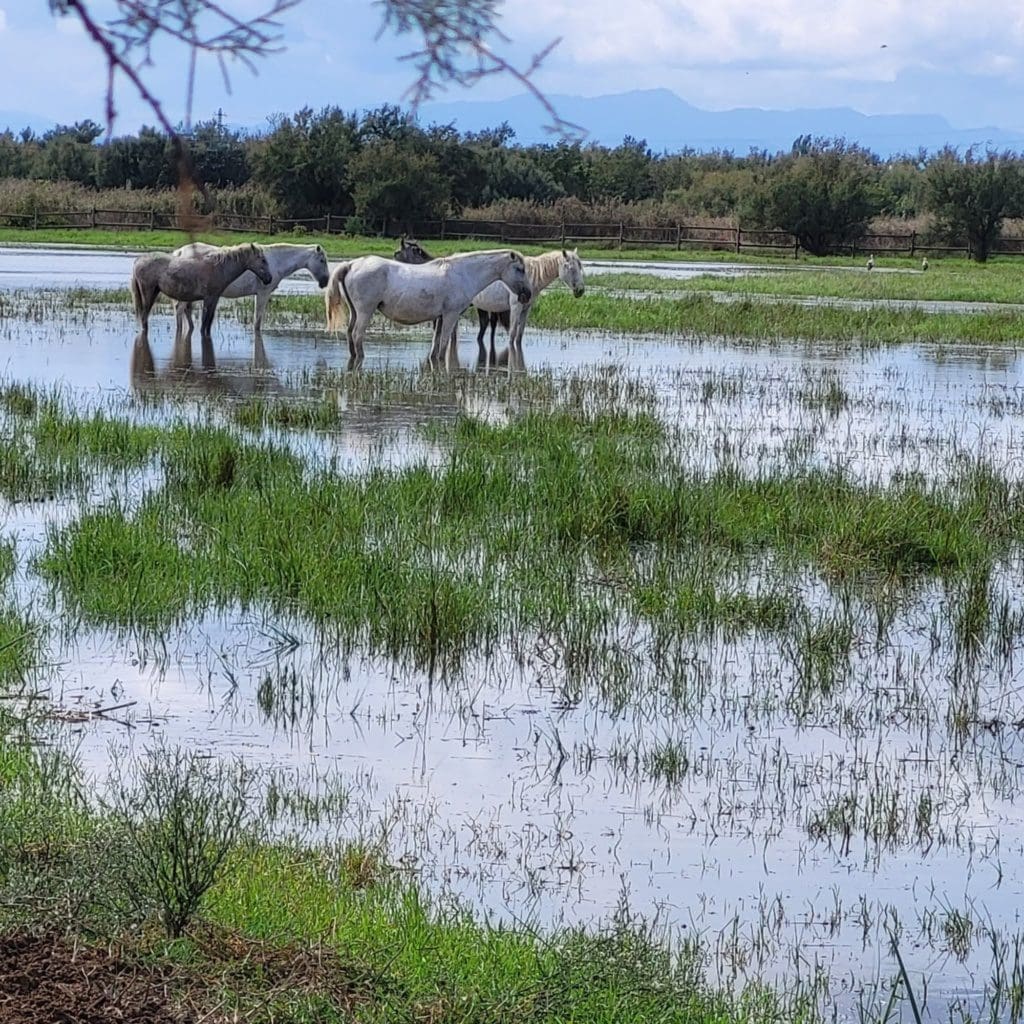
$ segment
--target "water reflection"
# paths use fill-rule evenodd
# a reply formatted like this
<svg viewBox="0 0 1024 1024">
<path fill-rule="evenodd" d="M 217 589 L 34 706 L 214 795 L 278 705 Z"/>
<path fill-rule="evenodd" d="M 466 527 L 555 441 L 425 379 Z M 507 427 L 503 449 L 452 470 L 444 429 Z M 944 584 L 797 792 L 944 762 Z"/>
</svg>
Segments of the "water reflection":
<svg viewBox="0 0 1024 1024">
<path fill-rule="evenodd" d="M 200 368 L 194 367 L 190 333 L 176 336 L 170 360 L 165 368 L 158 371 L 147 331 L 141 331 L 135 336 L 129 360 L 129 376 L 132 387 L 137 393 L 160 394 L 190 393 L 224 395 L 241 399 L 261 395 L 279 394 L 290 391 L 273 371 L 261 337 L 256 337 L 252 358 L 221 357 L 218 364 L 210 338 L 202 338 Z"/>
</svg>

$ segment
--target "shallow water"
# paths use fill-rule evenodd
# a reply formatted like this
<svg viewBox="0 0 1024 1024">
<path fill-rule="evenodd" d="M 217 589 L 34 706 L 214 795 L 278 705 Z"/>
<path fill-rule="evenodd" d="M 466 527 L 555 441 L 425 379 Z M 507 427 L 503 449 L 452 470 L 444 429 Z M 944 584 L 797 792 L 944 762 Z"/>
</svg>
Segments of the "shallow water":
<svg viewBox="0 0 1024 1024">
<path fill-rule="evenodd" d="M 665 666 L 642 656 L 631 668 L 638 696 L 619 706 L 598 685 L 572 686 L 539 637 L 521 637 L 518 650 L 482 653 L 457 684 L 341 648 L 301 623 L 265 620 L 251 612 L 210 613 L 159 641 L 89 629 L 53 643 L 52 697 L 56 706 L 79 720 L 66 724 L 87 767 L 101 779 L 111 758 L 139 752 L 160 738 L 279 769 L 298 787 L 350 790 L 351 810 L 315 832 L 383 834 L 399 864 L 505 920 L 590 922 L 610 915 L 625 892 L 632 908 L 683 932 L 700 932 L 716 955 L 709 968 L 723 977 L 806 977 L 818 964 L 850 1013 L 860 985 L 894 976 L 885 930 L 898 924 L 912 977 L 929 976 L 929 1015 L 942 1020 L 953 997 L 971 1001 L 990 969 L 985 939 L 960 961 L 948 950 L 941 923 L 950 908 L 965 908 L 1009 937 L 1024 928 L 1023 738 L 1019 728 L 978 729 L 966 749 L 954 750 L 946 727 L 947 691 L 958 668 L 947 649 L 935 647 L 933 611 L 946 596 L 933 584 L 897 613 L 884 647 L 873 645 L 871 611 L 861 608 L 842 698 L 797 718 L 781 697 L 793 686 L 794 662 L 775 640 L 706 638 L 686 644 L 693 690 L 669 700 L 658 683 Z M 775 345 L 530 331 L 525 372 L 637 377 L 656 391 L 658 412 L 693 438 L 684 455 L 701 468 L 836 466 L 857 480 L 887 480 L 909 471 L 940 480 L 963 457 L 984 459 L 1016 479 L 1024 475 L 1024 394 L 1019 353 L 1007 348 L 905 346 L 885 349 L 783 343 Z M 131 317 L 126 310 L 88 309 L 0 319 L 4 378 L 62 387 L 80 406 L 104 405 L 137 417 L 169 415 L 132 399 L 157 390 L 207 414 L 253 394 L 307 397 L 319 388 L 310 371 L 345 371 L 345 346 L 319 331 L 269 328 L 258 360 L 247 330 L 227 316 L 218 321 L 213 370 L 176 368 L 168 312 L 154 316 L 147 372 L 140 372 Z M 348 470 L 433 456 L 420 426 L 462 414 L 508 416 L 455 377 L 440 376 L 428 400 L 353 408 L 337 433 L 305 441 L 313 458 L 327 453 Z M 844 794 L 884 793 L 912 816 L 924 796 L 935 799 L 934 821 L 924 837 L 902 825 L 894 843 L 855 834 L 846 841 L 811 836 L 808 824 Z M 971 669 L 986 720 L 1024 721 L 1019 633 L 1006 657 L 989 656 Z M 0 508 L 21 555 L 19 591 L 46 601 L 26 564 L 50 524 L 74 512 L 54 503 Z M 364 372 L 418 368 L 429 342 L 423 330 L 371 335 Z M 685 753 L 688 769 L 672 782 L 644 767 L 644 759 L 670 743 Z M 835 606 L 826 582 L 809 575 L 799 585 L 809 605 L 824 614 Z M 1020 565 L 1005 565 L 994 584 L 1018 608 Z M 86 711 L 130 704 L 91 721 Z"/>
<path fill-rule="evenodd" d="M 89 249 L 53 247 L 0 247 L 0 290 L 47 288 L 70 288 L 115 289 L 127 287 L 134 261 L 140 253 L 136 251 L 104 251 Z M 763 266 L 709 262 L 605 261 L 584 261 L 586 272 L 594 274 L 631 271 L 682 279 L 703 275 L 735 276 L 772 269 Z M 318 289 L 312 276 L 304 272 L 283 280 L 279 288 L 285 294 L 313 293 Z"/>
</svg>

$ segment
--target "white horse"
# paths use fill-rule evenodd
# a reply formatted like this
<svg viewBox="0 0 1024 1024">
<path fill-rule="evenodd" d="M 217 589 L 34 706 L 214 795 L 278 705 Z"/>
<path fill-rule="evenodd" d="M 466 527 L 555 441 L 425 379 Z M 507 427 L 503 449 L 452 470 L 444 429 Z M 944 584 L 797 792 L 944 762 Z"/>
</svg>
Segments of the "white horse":
<svg viewBox="0 0 1024 1024">
<path fill-rule="evenodd" d="M 495 360 L 495 331 L 499 320 L 509 330 L 509 349 L 521 349 L 523 335 L 530 310 L 537 295 L 558 278 L 572 290 L 575 297 L 581 297 L 585 290 L 583 268 L 576 248 L 570 252 L 563 249 L 548 252 L 538 256 L 526 256 L 525 264 L 532 297 L 527 303 L 514 303 L 510 291 L 500 281 L 490 285 L 474 298 L 473 305 L 478 309 L 480 325 L 478 344 L 480 351 L 484 351 L 484 338 L 488 324 L 491 329 L 490 346 L 491 362 Z"/>
<path fill-rule="evenodd" d="M 182 254 L 152 253 L 139 256 L 133 265 L 131 284 L 133 304 L 143 332 L 148 332 L 148 322 L 153 305 L 161 292 L 172 299 L 187 302 L 203 300 L 202 336 L 209 340 L 217 303 L 227 287 L 244 273 L 249 272 L 268 285 L 272 277 L 264 250 L 258 245 L 248 243 L 221 249 L 213 247 L 214 251 Z"/>
<path fill-rule="evenodd" d="M 530 301 L 531 291 L 523 255 L 513 250 L 501 249 L 462 253 L 418 265 L 401 263 L 377 256 L 368 256 L 339 264 L 332 272 L 325 296 L 328 330 L 340 329 L 342 294 L 350 310 L 347 334 L 351 358 L 358 363 L 363 357 L 363 340 L 372 317 L 378 310 L 396 323 L 409 324 L 436 321 L 429 358 L 432 362 L 447 350 L 460 314 L 487 285 L 500 281 L 504 288 L 517 296 L 521 305 Z"/>
<path fill-rule="evenodd" d="M 254 338 L 261 335 L 264 313 L 270 297 L 284 278 L 304 269 L 310 273 L 322 289 L 328 284 L 329 270 L 326 255 L 321 245 L 300 245 L 288 243 L 275 243 L 262 246 L 271 275 L 269 282 L 264 283 L 251 272 L 244 273 L 227 287 L 222 294 L 222 298 L 236 298 L 255 295 Z M 193 329 L 191 302 L 179 301 L 176 305 L 177 335 L 183 335 L 186 323 L 188 335 Z M 197 241 L 175 250 L 173 257 L 216 253 L 218 247 Z"/>
</svg>

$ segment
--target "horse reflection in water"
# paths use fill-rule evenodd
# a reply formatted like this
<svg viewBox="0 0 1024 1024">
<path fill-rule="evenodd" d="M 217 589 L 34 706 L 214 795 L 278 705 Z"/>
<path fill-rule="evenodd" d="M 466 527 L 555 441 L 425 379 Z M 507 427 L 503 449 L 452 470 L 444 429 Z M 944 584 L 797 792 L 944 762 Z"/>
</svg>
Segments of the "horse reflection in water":
<svg viewBox="0 0 1024 1024">
<path fill-rule="evenodd" d="M 157 370 L 147 332 L 142 331 L 135 338 L 130 359 L 130 377 L 133 388 L 139 393 L 170 394 L 209 394 L 243 399 L 251 397 L 284 394 L 290 392 L 273 372 L 261 337 L 255 338 L 252 358 L 221 358 L 219 364 L 214 355 L 212 339 L 202 338 L 201 368 L 193 367 L 191 334 L 176 335 L 170 361 L 165 368 Z"/>
<path fill-rule="evenodd" d="M 508 413 L 508 400 L 496 403 L 485 394 L 463 387 L 461 380 L 473 371 L 465 369 L 440 375 L 435 371 L 427 378 L 432 384 L 425 389 L 402 390 L 390 401 L 372 390 L 365 394 L 345 387 L 345 375 L 339 368 L 333 369 L 321 358 L 311 373 L 304 373 L 292 383 L 289 375 L 274 372 L 260 338 L 255 343 L 253 358 L 224 358 L 214 361 L 212 345 L 204 345 L 202 367 L 192 365 L 190 345 L 186 339 L 177 339 L 170 361 L 158 368 L 145 331 L 135 337 L 130 359 L 130 381 L 137 394 L 219 400 L 242 403 L 252 399 L 298 403 L 337 402 L 339 413 L 336 428 L 317 432 L 327 444 L 337 445 L 349 453 L 372 453 L 392 439 L 400 446 L 420 450 L 423 446 L 419 428 L 426 421 L 450 424 L 466 414 L 491 418 Z M 521 352 L 501 353 L 511 371 L 524 369 Z"/>
</svg>

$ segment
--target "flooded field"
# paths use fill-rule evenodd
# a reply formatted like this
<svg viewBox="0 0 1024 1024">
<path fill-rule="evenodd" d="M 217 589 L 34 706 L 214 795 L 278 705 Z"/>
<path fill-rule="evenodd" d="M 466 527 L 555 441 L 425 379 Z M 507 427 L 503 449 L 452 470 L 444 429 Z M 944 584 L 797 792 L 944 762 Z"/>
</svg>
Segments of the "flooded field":
<svg viewBox="0 0 1024 1024">
<path fill-rule="evenodd" d="M 48 481 L 40 490 L 10 468 L 0 488 L 4 540 L 15 544 L 12 598 L 45 626 L 45 662 L 31 682 L 49 698 L 49 738 L 72 747 L 101 790 L 109 769 L 162 742 L 264 767 L 263 808 L 278 833 L 379 842 L 400 869 L 494 920 L 543 928 L 606 921 L 626 905 L 677 941 L 698 943 L 709 976 L 729 987 L 762 982 L 810 995 L 829 1019 L 912 1019 L 892 944 L 897 943 L 925 1020 L 1019 1019 L 1024 998 L 1024 739 L 1022 537 L 1024 521 L 1024 384 L 1015 348 L 748 343 L 681 337 L 527 331 L 525 364 L 512 373 L 475 368 L 466 329 L 461 372 L 425 373 L 426 331 L 371 334 L 362 373 L 347 375 L 345 344 L 307 326 L 269 328 L 255 360 L 249 331 L 226 315 L 217 321 L 214 367 L 186 369 L 164 309 L 142 345 L 128 311 L 34 298 L 31 260 L 0 323 L 4 440 Z M 121 263 L 90 254 L 88 286 L 124 286 Z"/>
</svg>

